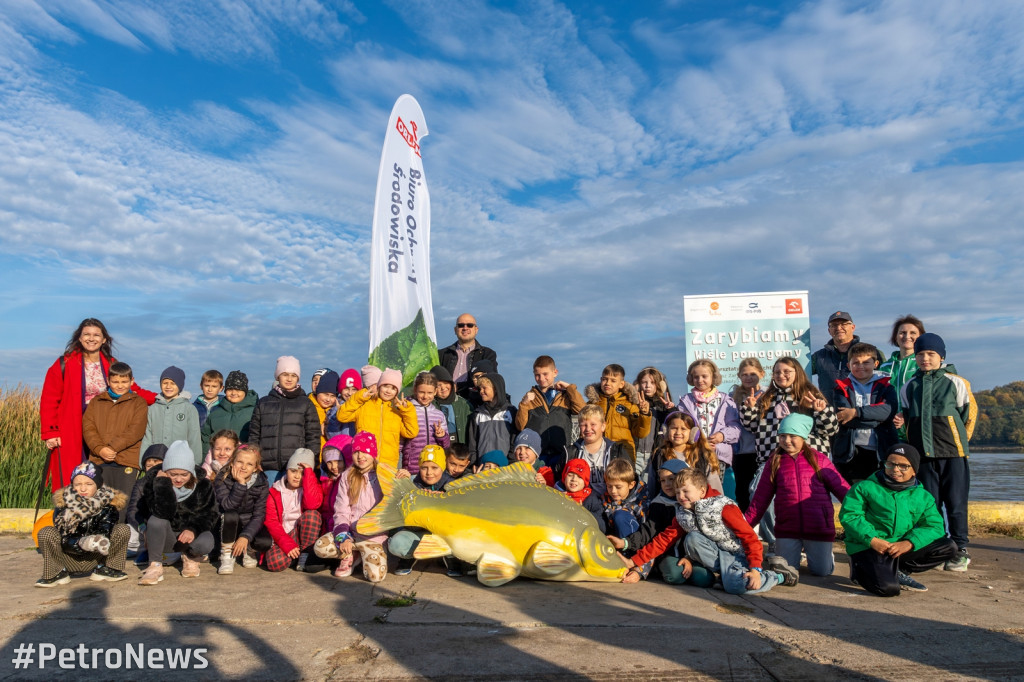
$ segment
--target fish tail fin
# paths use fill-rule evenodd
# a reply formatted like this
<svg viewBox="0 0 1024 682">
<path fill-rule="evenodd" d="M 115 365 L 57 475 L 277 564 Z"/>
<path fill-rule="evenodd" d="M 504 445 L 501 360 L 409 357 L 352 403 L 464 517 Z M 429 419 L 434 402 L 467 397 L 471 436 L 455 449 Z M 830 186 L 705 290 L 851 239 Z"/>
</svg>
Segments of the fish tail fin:
<svg viewBox="0 0 1024 682">
<path fill-rule="evenodd" d="M 378 480 L 384 497 L 379 503 L 361 517 L 356 524 L 356 531 L 364 536 L 377 535 L 406 524 L 402 506 L 402 501 L 406 494 L 414 491 L 415 487 L 411 478 L 395 479 L 395 468 L 383 463 L 378 463 Z"/>
</svg>

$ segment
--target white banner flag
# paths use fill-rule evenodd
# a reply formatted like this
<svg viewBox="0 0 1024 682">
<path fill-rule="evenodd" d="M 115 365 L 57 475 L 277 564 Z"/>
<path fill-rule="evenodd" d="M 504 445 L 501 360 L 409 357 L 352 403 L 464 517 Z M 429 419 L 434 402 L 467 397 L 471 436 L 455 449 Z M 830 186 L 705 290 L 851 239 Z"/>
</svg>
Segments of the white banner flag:
<svg viewBox="0 0 1024 682">
<path fill-rule="evenodd" d="M 430 202 L 418 141 L 429 133 L 418 101 L 410 95 L 402 95 L 397 101 L 390 116 L 381 158 L 375 200 L 371 248 L 369 349 L 369 363 L 379 367 L 402 370 L 404 387 L 410 386 L 416 374 L 439 364 L 432 308 L 429 269 Z"/>
</svg>

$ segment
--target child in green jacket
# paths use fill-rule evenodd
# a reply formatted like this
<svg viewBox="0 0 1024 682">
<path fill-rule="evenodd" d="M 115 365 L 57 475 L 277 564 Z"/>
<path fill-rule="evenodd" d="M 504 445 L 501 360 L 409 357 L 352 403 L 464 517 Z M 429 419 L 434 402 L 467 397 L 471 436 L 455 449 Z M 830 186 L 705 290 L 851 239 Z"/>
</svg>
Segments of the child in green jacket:
<svg viewBox="0 0 1024 682">
<path fill-rule="evenodd" d="M 844 499 L 839 518 L 845 530 L 845 543 L 851 566 L 851 581 L 876 595 L 888 597 L 897 596 L 901 590 L 926 591 L 926 587 L 909 574 L 929 570 L 955 557 L 958 551 L 955 543 L 945 536 L 943 520 L 930 493 L 918 482 L 915 475 L 921 461 L 919 452 L 910 444 L 900 443 L 890 448 L 882 470 L 853 486 Z"/>
</svg>

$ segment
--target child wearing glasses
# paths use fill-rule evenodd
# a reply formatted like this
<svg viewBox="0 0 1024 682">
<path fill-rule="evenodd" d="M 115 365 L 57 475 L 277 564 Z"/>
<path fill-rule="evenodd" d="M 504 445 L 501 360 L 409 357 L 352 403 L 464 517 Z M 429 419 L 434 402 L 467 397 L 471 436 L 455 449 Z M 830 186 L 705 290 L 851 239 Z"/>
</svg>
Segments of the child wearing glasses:
<svg viewBox="0 0 1024 682">
<path fill-rule="evenodd" d="M 915 477 L 921 461 L 919 451 L 909 444 L 899 443 L 889 449 L 882 469 L 854 486 L 844 500 L 839 518 L 845 530 L 845 544 L 851 567 L 851 581 L 877 596 L 890 597 L 899 595 L 902 590 L 926 592 L 926 587 L 909 575 L 936 567 L 956 557 L 958 551 L 955 542 L 946 536 L 942 517 L 935 504 L 934 499 Z"/>
</svg>

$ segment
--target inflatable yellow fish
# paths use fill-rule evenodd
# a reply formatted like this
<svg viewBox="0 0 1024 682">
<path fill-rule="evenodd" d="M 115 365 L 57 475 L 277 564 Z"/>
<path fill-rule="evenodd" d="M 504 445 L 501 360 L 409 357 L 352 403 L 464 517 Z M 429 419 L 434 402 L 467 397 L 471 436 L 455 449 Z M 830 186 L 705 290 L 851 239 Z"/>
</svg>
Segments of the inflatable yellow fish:
<svg viewBox="0 0 1024 682">
<path fill-rule="evenodd" d="M 517 463 L 507 467 L 485 471 L 450 482 L 443 493 L 417 489 L 410 478 L 395 480 L 386 464 L 378 466 L 384 499 L 358 521 L 357 531 L 364 535 L 375 535 L 403 526 L 424 528 L 429 531 L 416 548 L 414 556 L 419 559 L 452 556 L 477 565 L 477 579 L 486 586 L 499 586 L 519 576 L 556 581 L 620 581 L 627 569 L 589 511 L 554 489 L 536 482 L 534 467 L 525 463 Z"/>
</svg>

